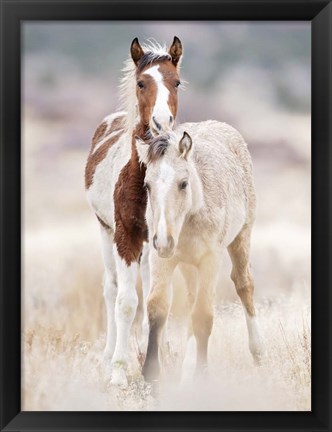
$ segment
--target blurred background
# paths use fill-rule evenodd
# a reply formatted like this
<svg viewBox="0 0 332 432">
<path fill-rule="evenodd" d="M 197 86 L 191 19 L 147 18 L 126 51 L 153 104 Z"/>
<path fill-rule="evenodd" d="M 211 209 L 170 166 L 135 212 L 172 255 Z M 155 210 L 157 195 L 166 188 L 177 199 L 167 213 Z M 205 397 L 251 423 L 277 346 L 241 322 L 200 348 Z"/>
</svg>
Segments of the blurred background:
<svg viewBox="0 0 332 432">
<path fill-rule="evenodd" d="M 23 24 L 22 77 L 23 231 L 23 409 L 152 409 L 150 405 L 141 405 L 142 393 L 122 394 L 110 402 L 110 389 L 98 357 L 102 352 L 105 334 L 105 314 L 102 293 L 102 265 L 97 221 L 86 201 L 84 187 L 84 169 L 93 133 L 104 116 L 118 109 L 118 86 L 133 37 L 145 42 L 149 37 L 170 46 L 175 34 L 181 39 L 184 49 L 181 73 L 186 89 L 179 93 L 178 123 L 214 119 L 226 122 L 238 129 L 248 144 L 253 160 L 258 206 L 252 241 L 252 267 L 256 283 L 256 297 L 266 335 L 274 335 L 271 357 L 283 357 L 278 372 L 285 378 L 278 382 L 290 397 L 287 403 L 290 409 L 310 409 L 310 266 L 311 158 L 310 125 L 311 81 L 310 22 L 135 22 L 55 22 Z M 221 321 L 215 325 L 214 334 L 224 338 L 223 352 L 236 353 L 239 348 L 230 332 L 223 333 L 222 327 L 237 325 L 246 345 L 245 322 L 237 310 L 238 300 L 230 278 L 230 260 L 225 253 L 217 296 L 217 310 Z M 181 323 L 185 299 L 181 278 L 178 274 L 175 279 L 175 301 L 172 311 L 175 323 Z M 229 353 L 215 362 L 243 371 L 248 363 L 235 364 Z M 268 400 L 267 409 L 287 409 L 275 399 L 268 399 L 256 397 L 259 402 Z M 181 347 L 173 348 L 169 358 L 176 363 Z M 64 399 L 63 388 L 70 381 L 77 385 L 67 389 Z M 250 396 L 244 399 L 242 410 L 253 401 Z M 223 404 L 215 409 L 239 409 Z M 248 348 L 244 345 L 243 352 L 249 363 Z M 166 397 L 165 408 L 172 409 Z"/>
</svg>

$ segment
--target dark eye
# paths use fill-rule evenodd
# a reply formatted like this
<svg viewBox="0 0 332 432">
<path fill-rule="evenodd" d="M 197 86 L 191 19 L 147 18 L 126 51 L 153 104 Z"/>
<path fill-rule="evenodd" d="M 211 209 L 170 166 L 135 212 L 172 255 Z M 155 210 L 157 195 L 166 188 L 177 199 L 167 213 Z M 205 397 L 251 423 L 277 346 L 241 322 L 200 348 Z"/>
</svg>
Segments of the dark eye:
<svg viewBox="0 0 332 432">
<path fill-rule="evenodd" d="M 188 182 L 186 181 L 182 181 L 179 185 L 179 189 L 182 190 L 186 189 L 187 185 L 188 187 Z"/>
<path fill-rule="evenodd" d="M 144 87 L 144 83 L 141 81 L 139 81 L 138 80 L 137 85 L 140 89 L 143 89 Z"/>
<path fill-rule="evenodd" d="M 149 193 L 150 191 L 150 184 L 148 183 L 144 183 L 144 187 Z"/>
<path fill-rule="evenodd" d="M 176 89 L 177 88 L 180 86 L 181 82 L 179 81 L 177 81 L 175 85 Z"/>
</svg>

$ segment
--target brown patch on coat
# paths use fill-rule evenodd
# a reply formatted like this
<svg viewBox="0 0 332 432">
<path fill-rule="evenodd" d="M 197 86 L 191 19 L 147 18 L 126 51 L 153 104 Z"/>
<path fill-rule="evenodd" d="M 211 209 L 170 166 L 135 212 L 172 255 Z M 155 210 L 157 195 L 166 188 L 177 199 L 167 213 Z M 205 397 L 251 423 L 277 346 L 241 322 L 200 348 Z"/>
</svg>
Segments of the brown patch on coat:
<svg viewBox="0 0 332 432">
<path fill-rule="evenodd" d="M 104 136 L 105 133 L 107 129 L 107 122 L 102 122 L 97 128 L 92 139 L 92 143 L 91 150 L 93 150 L 98 143 Z"/>
<path fill-rule="evenodd" d="M 92 139 L 92 143 L 91 147 L 90 152 L 92 152 L 98 143 L 106 136 L 106 134 L 107 130 L 109 134 L 117 131 L 124 128 L 124 124 L 123 124 L 125 117 L 124 115 L 118 117 L 113 120 L 113 121 L 108 131 L 108 125 L 107 121 L 103 121 L 97 128 Z"/>
<path fill-rule="evenodd" d="M 114 206 L 115 228 L 114 241 L 117 247 L 118 252 L 121 258 L 124 259 L 128 266 L 133 262 L 138 261 L 143 247 L 143 242 L 148 240 L 148 231 L 145 219 L 145 215 L 147 200 L 147 194 L 144 185 L 144 181 L 146 169 L 144 165 L 139 162 L 135 141 L 137 130 L 133 133 L 132 140 L 132 153 L 131 158 L 121 171 L 114 190 Z M 143 132 L 144 128 L 139 132 Z"/>
<path fill-rule="evenodd" d="M 124 124 L 125 116 L 123 115 L 114 119 L 112 122 L 109 133 L 112 133 L 118 131 L 122 129 L 124 129 Z"/>
<path fill-rule="evenodd" d="M 114 145 L 123 134 L 123 130 L 120 130 L 116 135 L 110 138 L 101 145 L 98 149 L 94 151 L 92 150 L 88 158 L 85 170 L 85 189 L 89 189 L 92 184 L 95 171 L 98 165 L 106 156 L 108 152 L 112 145 Z"/>
</svg>

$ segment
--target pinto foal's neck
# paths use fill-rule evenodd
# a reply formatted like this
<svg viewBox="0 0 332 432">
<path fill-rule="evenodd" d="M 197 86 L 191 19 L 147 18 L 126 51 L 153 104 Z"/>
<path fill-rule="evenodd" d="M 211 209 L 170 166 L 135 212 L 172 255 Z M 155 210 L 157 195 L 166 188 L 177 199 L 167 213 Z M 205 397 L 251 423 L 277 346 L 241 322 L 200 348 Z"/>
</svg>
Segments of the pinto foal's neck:
<svg viewBox="0 0 332 432">
<path fill-rule="evenodd" d="M 144 165 L 139 162 L 136 146 L 136 135 L 144 141 L 149 133 L 149 127 L 141 122 L 135 127 L 131 137 L 131 158 L 122 169 L 114 190 L 114 207 L 115 227 L 114 240 L 120 257 L 125 261 L 128 266 L 134 262 L 139 260 L 143 246 L 143 242 L 148 240 L 148 232 L 145 218 L 145 214 L 147 202 L 147 194 L 144 185 L 144 181 L 146 169 Z"/>
</svg>

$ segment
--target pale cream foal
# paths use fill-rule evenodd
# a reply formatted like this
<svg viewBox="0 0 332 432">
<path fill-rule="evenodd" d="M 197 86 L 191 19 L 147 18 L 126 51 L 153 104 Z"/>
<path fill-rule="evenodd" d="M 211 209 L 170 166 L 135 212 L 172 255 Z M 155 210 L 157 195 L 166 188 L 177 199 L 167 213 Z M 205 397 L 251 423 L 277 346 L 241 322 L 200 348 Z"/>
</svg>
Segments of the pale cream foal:
<svg viewBox="0 0 332 432">
<path fill-rule="evenodd" d="M 181 263 L 186 265 L 185 275 L 187 282 L 191 279 L 187 264 L 196 267 L 198 284 L 193 283 L 187 287 L 191 289 L 192 309 L 192 331 L 196 339 L 197 353 L 197 368 L 202 369 L 207 363 L 208 342 L 213 323 L 213 298 L 221 264 L 222 249 L 227 248 L 233 264 L 231 277 L 244 307 L 249 336 L 249 348 L 255 360 L 259 361 L 263 353 L 263 345 L 258 326 L 253 299 L 254 286 L 249 264 L 250 237 L 255 215 L 255 193 L 252 174 L 252 162 L 246 144 L 240 134 L 229 125 L 215 121 L 207 121 L 199 123 L 187 123 L 178 127 L 176 131 L 156 138 L 149 146 L 140 140 L 136 142 L 139 158 L 146 166 L 145 185 L 148 192 L 148 202 L 146 216 L 151 247 L 150 252 L 150 292 L 148 300 L 149 336 L 147 355 L 143 369 L 143 373 L 147 381 L 153 381 L 159 378 L 160 366 L 158 356 L 162 331 L 168 315 L 170 306 L 169 288 L 174 270 Z"/>
</svg>

